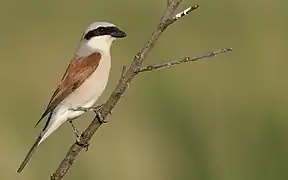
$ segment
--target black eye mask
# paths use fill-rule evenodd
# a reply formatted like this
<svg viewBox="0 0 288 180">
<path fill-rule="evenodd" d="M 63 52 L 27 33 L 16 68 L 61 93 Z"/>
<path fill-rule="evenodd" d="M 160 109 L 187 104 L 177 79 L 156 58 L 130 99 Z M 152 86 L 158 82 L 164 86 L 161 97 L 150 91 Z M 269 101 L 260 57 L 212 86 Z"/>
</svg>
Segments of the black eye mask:
<svg viewBox="0 0 288 180">
<path fill-rule="evenodd" d="M 85 34 L 84 39 L 89 40 L 93 37 L 98 36 L 109 35 L 113 37 L 118 38 L 125 37 L 126 35 L 125 33 L 116 27 L 112 26 L 107 26 L 109 27 L 99 27 L 96 29 L 94 29 L 90 31 Z"/>
</svg>

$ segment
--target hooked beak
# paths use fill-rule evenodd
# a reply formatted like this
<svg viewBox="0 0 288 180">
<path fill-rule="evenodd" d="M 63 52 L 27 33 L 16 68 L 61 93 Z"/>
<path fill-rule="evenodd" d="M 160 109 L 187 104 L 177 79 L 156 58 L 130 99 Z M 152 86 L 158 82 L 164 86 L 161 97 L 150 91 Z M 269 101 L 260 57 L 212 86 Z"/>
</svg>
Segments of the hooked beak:
<svg viewBox="0 0 288 180">
<path fill-rule="evenodd" d="M 111 33 L 112 38 L 113 37 L 118 38 L 122 38 L 126 37 L 126 33 L 123 31 L 117 28 L 114 29 L 116 30 Z"/>
</svg>

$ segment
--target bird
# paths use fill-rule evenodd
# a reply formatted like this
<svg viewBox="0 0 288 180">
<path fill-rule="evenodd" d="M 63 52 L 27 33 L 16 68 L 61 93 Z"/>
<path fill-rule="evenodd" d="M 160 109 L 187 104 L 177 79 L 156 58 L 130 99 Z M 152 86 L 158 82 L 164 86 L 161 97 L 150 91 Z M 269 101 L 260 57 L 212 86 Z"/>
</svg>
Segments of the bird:
<svg viewBox="0 0 288 180">
<path fill-rule="evenodd" d="M 19 173 L 23 170 L 26 165 L 38 146 L 65 122 L 67 121 L 71 122 L 73 128 L 75 131 L 72 121 L 85 113 L 87 109 L 93 109 L 95 103 L 105 89 L 108 82 L 111 65 L 111 56 L 110 51 L 113 40 L 126 37 L 126 33 L 118 27 L 112 23 L 102 21 L 104 22 L 94 22 L 89 25 L 88 26 L 82 35 L 76 51 L 65 72 L 58 86 L 52 96 L 44 112 L 35 126 L 37 126 L 47 115 L 47 119 L 43 129 L 40 133 L 32 147 L 24 159 L 17 171 Z"/>
</svg>

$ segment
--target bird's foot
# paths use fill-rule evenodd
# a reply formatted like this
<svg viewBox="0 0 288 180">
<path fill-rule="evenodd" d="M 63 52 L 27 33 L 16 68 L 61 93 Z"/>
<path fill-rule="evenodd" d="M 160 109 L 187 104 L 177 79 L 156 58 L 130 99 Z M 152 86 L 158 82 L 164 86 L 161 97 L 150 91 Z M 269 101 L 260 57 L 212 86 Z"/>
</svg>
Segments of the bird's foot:
<svg viewBox="0 0 288 180">
<path fill-rule="evenodd" d="M 76 143 L 80 146 L 86 149 L 84 150 L 87 151 L 88 151 L 90 144 L 89 143 L 85 143 L 85 144 L 82 143 L 78 140 L 76 140 Z"/>
<path fill-rule="evenodd" d="M 97 117 L 96 117 L 98 121 L 100 124 L 107 123 L 108 121 L 103 118 L 100 112 L 96 111 L 95 112 Z"/>
<path fill-rule="evenodd" d="M 85 148 L 85 151 L 88 151 L 90 144 L 88 142 L 86 143 L 81 142 L 81 138 L 80 140 L 81 135 L 79 138 L 76 138 L 76 144 L 82 147 L 83 148 Z"/>
</svg>

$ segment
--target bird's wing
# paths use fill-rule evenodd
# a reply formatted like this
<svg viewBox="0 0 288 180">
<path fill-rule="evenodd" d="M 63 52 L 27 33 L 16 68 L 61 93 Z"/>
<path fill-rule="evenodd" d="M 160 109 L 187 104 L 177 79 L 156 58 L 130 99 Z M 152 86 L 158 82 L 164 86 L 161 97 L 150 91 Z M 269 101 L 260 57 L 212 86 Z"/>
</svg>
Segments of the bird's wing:
<svg viewBox="0 0 288 180">
<path fill-rule="evenodd" d="M 95 52 L 88 56 L 75 58 L 75 59 L 71 61 L 60 83 L 55 91 L 52 96 L 46 109 L 39 120 L 36 124 L 35 126 L 37 126 L 46 115 L 53 111 L 53 109 L 61 103 L 66 97 L 77 89 L 91 74 L 95 71 L 99 64 L 101 59 L 101 53 L 97 52 Z"/>
</svg>

